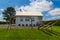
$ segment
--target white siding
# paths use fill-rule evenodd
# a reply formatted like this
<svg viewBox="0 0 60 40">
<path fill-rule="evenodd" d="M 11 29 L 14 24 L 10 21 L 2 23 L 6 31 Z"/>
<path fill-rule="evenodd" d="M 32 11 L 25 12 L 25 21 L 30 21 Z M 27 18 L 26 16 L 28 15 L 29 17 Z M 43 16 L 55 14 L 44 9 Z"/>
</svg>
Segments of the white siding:
<svg viewBox="0 0 60 40">
<path fill-rule="evenodd" d="M 26 25 L 26 24 L 30 25 L 31 23 L 31 18 L 30 21 L 25 21 L 25 18 L 27 17 L 22 17 L 23 21 L 20 21 L 21 18 L 20 17 L 16 17 L 16 23 L 17 27 L 19 23 L 20 24 L 22 25 L 22 24 Z M 32 25 L 38 23 L 36 22 L 40 22 L 41 21 L 37 18 L 39 17 L 33 17 L 34 19 L 34 21 L 32 21 Z M 41 20 L 42 20 L 42 19 L 41 18 Z"/>
</svg>

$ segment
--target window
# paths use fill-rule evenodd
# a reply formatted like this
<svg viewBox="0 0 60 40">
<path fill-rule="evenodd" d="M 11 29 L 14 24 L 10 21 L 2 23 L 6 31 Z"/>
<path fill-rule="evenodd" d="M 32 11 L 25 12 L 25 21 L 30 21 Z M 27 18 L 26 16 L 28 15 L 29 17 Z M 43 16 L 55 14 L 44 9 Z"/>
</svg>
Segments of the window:
<svg viewBox="0 0 60 40">
<path fill-rule="evenodd" d="M 32 24 L 29 25 L 32 26 Z"/>
<path fill-rule="evenodd" d="M 18 26 L 21 26 L 19 23 Z"/>
<path fill-rule="evenodd" d="M 22 17 L 20 20 L 21 21 L 23 21 Z"/>
<path fill-rule="evenodd" d="M 35 25 L 36 24 L 32 25 L 35 26 Z"/>
<path fill-rule="evenodd" d="M 25 21 L 29 21 L 29 17 L 27 17 L 26 16 Z"/>
<path fill-rule="evenodd" d="M 28 24 L 25 25 L 28 26 Z"/>
<path fill-rule="evenodd" d="M 21 15 L 20 20 L 21 21 L 23 21 L 24 16 L 23 18 Z"/>
<path fill-rule="evenodd" d="M 36 26 L 39 26 L 40 24 L 41 23 L 37 22 Z"/>
<path fill-rule="evenodd" d="M 24 26 L 24 24 L 21 25 Z"/>
<path fill-rule="evenodd" d="M 32 21 L 34 21 L 34 18 L 32 18 Z"/>
</svg>

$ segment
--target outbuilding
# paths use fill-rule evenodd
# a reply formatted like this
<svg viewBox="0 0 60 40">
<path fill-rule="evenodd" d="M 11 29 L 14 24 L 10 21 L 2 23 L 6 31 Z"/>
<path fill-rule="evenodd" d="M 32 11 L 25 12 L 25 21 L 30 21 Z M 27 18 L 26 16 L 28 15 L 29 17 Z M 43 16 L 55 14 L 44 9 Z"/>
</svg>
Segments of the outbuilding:
<svg viewBox="0 0 60 40">
<path fill-rule="evenodd" d="M 18 11 L 17 13 L 16 11 L 16 23 L 15 21 L 16 25 L 16 26 L 25 27 L 26 27 L 35 26 L 33 27 L 37 26 L 37 23 L 40 23 L 41 25 L 43 15 L 41 14 L 43 13 L 37 12 L 22 12 Z"/>
</svg>

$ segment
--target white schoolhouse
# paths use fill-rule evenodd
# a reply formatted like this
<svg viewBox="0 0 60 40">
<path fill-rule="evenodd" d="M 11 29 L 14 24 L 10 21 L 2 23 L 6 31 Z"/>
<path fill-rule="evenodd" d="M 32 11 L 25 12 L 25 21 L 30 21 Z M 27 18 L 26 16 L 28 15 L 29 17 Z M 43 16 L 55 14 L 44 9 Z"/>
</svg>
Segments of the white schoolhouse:
<svg viewBox="0 0 60 40">
<path fill-rule="evenodd" d="M 16 11 L 16 26 L 21 26 L 21 27 L 25 26 L 23 27 L 35 26 L 38 24 L 36 23 L 41 23 L 42 19 L 42 15 L 43 16 L 40 12 L 22 12 L 18 11 L 17 13 Z"/>
</svg>

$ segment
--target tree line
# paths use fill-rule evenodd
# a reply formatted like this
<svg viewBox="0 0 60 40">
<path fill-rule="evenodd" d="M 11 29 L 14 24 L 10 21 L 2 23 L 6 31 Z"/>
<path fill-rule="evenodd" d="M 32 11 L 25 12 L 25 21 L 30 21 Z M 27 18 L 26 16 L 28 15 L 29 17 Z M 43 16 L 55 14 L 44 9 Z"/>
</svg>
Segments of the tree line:
<svg viewBox="0 0 60 40">
<path fill-rule="evenodd" d="M 53 22 L 51 24 L 55 22 L 56 22 L 54 26 L 60 26 L 60 20 L 52 20 L 48 21 L 43 21 L 44 24 L 46 24 L 50 22 Z"/>
</svg>

